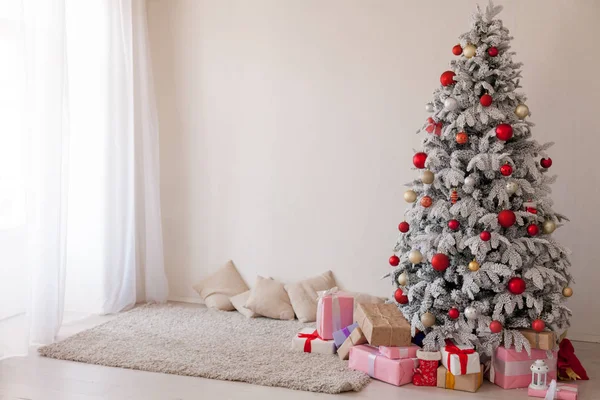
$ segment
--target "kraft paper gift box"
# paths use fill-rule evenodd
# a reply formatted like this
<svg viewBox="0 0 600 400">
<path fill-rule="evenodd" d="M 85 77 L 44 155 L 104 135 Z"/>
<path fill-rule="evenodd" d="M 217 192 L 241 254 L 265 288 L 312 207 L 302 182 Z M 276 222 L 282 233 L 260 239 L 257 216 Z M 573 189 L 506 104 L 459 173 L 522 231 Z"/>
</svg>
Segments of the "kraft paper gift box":
<svg viewBox="0 0 600 400">
<path fill-rule="evenodd" d="M 577 385 L 561 383 L 557 383 L 553 380 L 548 389 L 543 390 L 528 388 L 528 396 L 533 397 L 545 398 L 549 391 L 550 393 L 550 398 L 560 400 L 577 400 L 578 389 Z"/>
<path fill-rule="evenodd" d="M 519 329 L 519 332 L 521 332 L 529 342 L 532 348 L 536 349 L 551 350 L 556 346 L 555 337 L 554 333 L 549 331 L 537 332 L 532 329 Z"/>
<path fill-rule="evenodd" d="M 415 345 L 409 346 L 394 347 L 384 346 L 379 346 L 379 352 L 388 358 L 393 359 L 416 358 L 417 352 L 420 348 L 419 346 Z"/>
<path fill-rule="evenodd" d="M 353 316 L 354 312 L 354 298 L 349 294 L 339 291 L 336 287 L 319 293 L 316 321 L 317 330 L 320 337 L 326 340 L 332 340 L 334 332 L 353 324 L 354 320 Z"/>
<path fill-rule="evenodd" d="M 392 360 L 380 354 L 377 348 L 366 345 L 359 345 L 351 348 L 350 353 L 349 368 L 361 371 L 376 379 L 389 383 L 393 385 L 400 386 L 411 382 L 414 373 L 414 369 L 418 366 L 418 359 L 404 359 Z"/>
<path fill-rule="evenodd" d="M 512 346 L 509 350 L 500 345 L 496 350 L 492 358 L 489 374 L 489 380 L 504 389 L 527 388 L 531 382 L 531 364 L 536 360 L 545 360 L 549 368 L 548 379 L 556 379 L 557 371 L 557 351 L 552 352 L 553 358 L 548 358 L 547 351 L 538 349 L 531 349 L 531 355 L 530 357 L 524 349 L 519 353 Z"/>
<path fill-rule="evenodd" d="M 410 324 L 403 316 L 395 304 L 365 304 L 359 303 L 355 312 L 355 319 L 368 341 L 373 346 L 411 346 L 411 328 Z"/>
<path fill-rule="evenodd" d="M 455 376 L 470 374 L 475 374 L 480 372 L 480 362 L 479 355 L 471 346 L 457 345 L 447 341 L 445 346 L 441 350 L 441 357 L 442 365 Z"/>
<path fill-rule="evenodd" d="M 324 340 L 320 338 L 317 332 L 314 328 L 303 328 L 292 340 L 291 350 L 295 351 L 311 353 L 334 354 L 335 352 L 335 343 L 331 340 Z"/>
<path fill-rule="evenodd" d="M 349 356 L 350 350 L 353 346 L 365 344 L 367 343 L 367 340 L 359 326 L 352 331 L 350 335 L 338 349 L 338 356 L 343 360 L 348 360 Z"/>
<path fill-rule="evenodd" d="M 470 392 L 476 392 L 482 384 L 484 366 L 480 364 L 480 369 L 479 373 L 455 376 L 443 366 L 439 366 L 437 370 L 437 387 L 453 390 L 456 390 Z"/>
<path fill-rule="evenodd" d="M 341 347 L 345 340 L 349 337 L 352 332 L 358 325 L 357 323 L 353 323 L 353 324 L 346 327 L 340 330 L 333 332 L 333 339 L 335 343 L 338 348 Z"/>
</svg>

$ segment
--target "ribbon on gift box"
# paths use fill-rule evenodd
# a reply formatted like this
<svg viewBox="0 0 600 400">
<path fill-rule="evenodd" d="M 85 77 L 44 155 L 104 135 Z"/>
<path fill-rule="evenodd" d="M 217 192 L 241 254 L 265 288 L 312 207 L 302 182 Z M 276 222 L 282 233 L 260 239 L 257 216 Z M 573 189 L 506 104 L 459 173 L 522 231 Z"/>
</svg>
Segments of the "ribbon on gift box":
<svg viewBox="0 0 600 400">
<path fill-rule="evenodd" d="M 376 359 L 378 356 L 378 354 L 374 353 L 370 353 L 368 356 L 368 375 L 374 378 L 375 378 L 375 363 Z"/>
<path fill-rule="evenodd" d="M 448 340 L 446 342 L 445 351 L 448 352 L 448 357 L 447 361 L 448 367 L 451 365 L 451 359 L 452 355 L 457 355 L 458 357 L 462 375 L 466 374 L 467 369 L 468 355 L 476 353 L 474 349 L 461 349 L 452 342 Z"/>
<path fill-rule="evenodd" d="M 331 296 L 332 302 L 332 331 L 334 332 L 342 329 L 341 324 L 341 314 L 338 296 L 337 295 L 338 291 L 339 291 L 337 287 L 333 287 L 333 288 L 323 291 L 318 292 L 318 300 L 328 296 Z M 318 307 L 317 316 L 322 315 L 323 301 L 318 301 Z"/>
<path fill-rule="evenodd" d="M 544 400 L 553 400 L 558 398 L 558 392 L 563 391 L 567 392 L 571 392 L 578 393 L 578 388 L 571 385 L 557 384 L 556 380 L 553 379 L 550 384 L 545 396 Z"/>
<path fill-rule="evenodd" d="M 346 338 L 350 336 L 351 332 L 349 331 L 348 327 L 346 327 L 342 329 L 342 332 Z"/>
<path fill-rule="evenodd" d="M 319 339 L 319 336 L 316 330 L 313 333 L 309 334 L 303 333 L 299 333 L 297 338 L 301 338 L 306 339 L 304 345 L 304 352 L 311 353 L 312 349 L 311 342 L 316 339 Z"/>
<path fill-rule="evenodd" d="M 450 371 L 446 370 L 445 383 L 445 388 L 453 390 L 455 386 L 455 377 Z M 478 373 L 479 379 L 479 384 L 478 382 L 479 387 L 482 385 L 483 381 L 483 372 Z"/>
</svg>

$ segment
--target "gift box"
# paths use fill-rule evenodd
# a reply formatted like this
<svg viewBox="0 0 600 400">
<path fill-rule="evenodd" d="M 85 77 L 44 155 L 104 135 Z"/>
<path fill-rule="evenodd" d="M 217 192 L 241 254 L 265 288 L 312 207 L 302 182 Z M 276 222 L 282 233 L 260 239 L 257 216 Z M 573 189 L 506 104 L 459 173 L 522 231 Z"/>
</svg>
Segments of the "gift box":
<svg viewBox="0 0 600 400">
<path fill-rule="evenodd" d="M 437 387 L 453 390 L 456 390 L 470 392 L 475 392 L 482 386 L 484 365 L 480 365 L 480 369 L 479 373 L 455 376 L 443 366 L 439 366 L 437 370 Z"/>
<path fill-rule="evenodd" d="M 550 393 L 549 398 L 553 399 L 564 400 L 577 400 L 578 389 L 577 385 L 572 384 L 558 383 L 553 380 L 551 383 L 549 388 L 544 390 L 528 388 L 528 396 L 535 397 L 546 398 L 549 391 Z"/>
<path fill-rule="evenodd" d="M 386 346 L 379 346 L 379 352 L 388 358 L 395 359 L 416 358 L 417 352 L 421 347 L 414 345 L 409 346 L 392 347 Z"/>
<path fill-rule="evenodd" d="M 337 347 L 339 348 L 350 335 L 351 333 L 358 326 L 357 322 L 353 324 L 348 326 L 340 330 L 333 332 L 333 339 Z"/>
<path fill-rule="evenodd" d="M 338 349 L 338 356 L 343 360 L 348 360 L 350 351 L 351 348 L 357 345 L 367 344 L 367 340 L 359 326 L 352 331 L 350 335 Z"/>
<path fill-rule="evenodd" d="M 470 374 L 475 374 L 480 372 L 480 362 L 479 355 L 471 346 L 457 345 L 449 341 L 447 341 L 445 346 L 441 349 L 441 357 L 442 365 L 455 376 Z"/>
<path fill-rule="evenodd" d="M 310 353 L 333 354 L 335 353 L 335 343 L 331 340 L 324 340 L 320 338 L 317 332 L 314 328 L 303 328 L 293 339 L 291 349 L 295 351 L 305 352 Z"/>
<path fill-rule="evenodd" d="M 546 331 L 541 332 L 537 332 L 532 329 L 519 329 L 519 332 L 523 334 L 528 341 L 533 349 L 553 350 L 556 345 L 554 332 Z"/>
<path fill-rule="evenodd" d="M 351 347 L 350 352 L 349 368 L 361 371 L 376 379 L 398 386 L 411 383 L 414 371 L 418 364 L 418 359 L 404 359 L 392 360 L 380 354 L 376 348 L 366 345 L 360 345 Z"/>
<path fill-rule="evenodd" d="M 359 326 L 362 330 L 369 343 L 373 346 L 411 346 L 411 328 L 410 324 L 403 316 L 395 304 L 361 304 L 357 306 L 355 313 L 355 318 Z"/>
<path fill-rule="evenodd" d="M 536 360 L 545 360 L 549 368 L 548 379 L 556 379 L 557 369 L 557 352 L 552 352 L 553 358 L 549 359 L 546 350 L 536 349 L 531 349 L 531 355 L 528 355 L 524 348 L 521 352 L 518 352 L 512 347 L 508 349 L 500 345 L 493 354 L 489 374 L 489 380 L 504 389 L 527 388 L 531 382 L 531 364 Z"/>
<path fill-rule="evenodd" d="M 353 315 L 354 311 L 354 298 L 349 294 L 341 292 L 336 287 L 323 292 L 319 292 L 316 321 L 317 331 L 320 337 L 326 340 L 333 340 L 333 332 L 337 331 L 354 323 Z"/>
</svg>

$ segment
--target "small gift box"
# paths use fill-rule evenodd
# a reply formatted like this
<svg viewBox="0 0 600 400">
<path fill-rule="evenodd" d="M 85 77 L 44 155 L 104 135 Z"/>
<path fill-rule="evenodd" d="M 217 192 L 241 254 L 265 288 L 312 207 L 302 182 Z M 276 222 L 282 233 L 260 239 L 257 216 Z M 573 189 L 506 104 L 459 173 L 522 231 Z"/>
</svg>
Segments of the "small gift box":
<svg viewBox="0 0 600 400">
<path fill-rule="evenodd" d="M 349 294 L 338 291 L 337 287 L 319 293 L 316 321 L 317 329 L 319 336 L 325 340 L 329 340 L 333 339 L 333 332 L 337 331 L 352 324 L 354 321 L 353 315 L 354 311 L 354 298 Z"/>
<path fill-rule="evenodd" d="M 335 343 L 331 340 L 324 340 L 320 338 L 317 332 L 314 328 L 304 328 L 292 339 L 292 350 L 297 351 L 310 353 L 333 354 L 335 353 Z"/>
<path fill-rule="evenodd" d="M 456 390 L 470 392 L 476 392 L 482 384 L 484 366 L 480 364 L 480 369 L 479 373 L 455 376 L 443 366 L 439 366 L 437 370 L 437 387 L 453 390 Z"/>
<path fill-rule="evenodd" d="M 373 346 L 411 346 L 411 328 L 410 324 L 403 316 L 395 304 L 367 304 L 359 303 L 356 309 L 355 318 L 359 326 L 362 330 L 369 343 Z"/>
<path fill-rule="evenodd" d="M 383 346 L 379 346 L 379 352 L 388 358 L 393 359 L 417 358 L 417 352 L 421 347 L 414 345 L 410 346 L 403 346 L 395 347 Z"/>
<path fill-rule="evenodd" d="M 357 322 L 353 324 L 348 326 L 340 330 L 333 332 L 333 339 L 337 347 L 339 348 L 350 335 L 351 333 L 358 326 Z"/>
<path fill-rule="evenodd" d="M 556 345 L 554 332 L 546 331 L 541 332 L 537 332 L 532 329 L 519 329 L 519 332 L 521 332 L 529 342 L 531 346 L 531 348 L 535 349 L 552 350 Z"/>
<path fill-rule="evenodd" d="M 479 355 L 472 347 L 463 345 L 456 345 L 450 341 L 446 341 L 446 345 L 441 350 L 441 357 L 442 365 L 455 376 L 470 374 L 475 374 L 480 372 L 480 362 Z"/>
<path fill-rule="evenodd" d="M 545 360 L 549 368 L 548 375 L 548 379 L 556 379 L 557 369 L 557 352 L 552 352 L 553 357 L 549 358 L 545 350 L 535 349 L 531 349 L 531 356 L 523 348 L 521 352 L 517 352 L 513 347 L 507 349 L 503 346 L 499 346 L 493 355 L 489 372 L 489 380 L 504 389 L 527 388 L 531 382 L 531 372 L 530 367 L 535 360 Z"/>
<path fill-rule="evenodd" d="M 548 389 L 534 389 L 530 387 L 528 389 L 528 396 L 533 397 L 545 398 L 563 400 L 577 400 L 578 389 L 577 385 L 572 384 L 558 383 L 553 379 Z"/>
<path fill-rule="evenodd" d="M 411 382 L 413 377 L 414 371 L 418 364 L 418 359 L 406 359 L 392 360 L 380 354 L 376 348 L 366 345 L 359 345 L 351 348 L 350 353 L 349 368 L 361 371 L 376 379 L 398 386 L 400 386 Z"/>
<path fill-rule="evenodd" d="M 338 349 L 338 356 L 343 360 L 348 360 L 349 356 L 350 350 L 353 346 L 365 344 L 368 342 L 362 331 L 359 327 L 355 328 L 350 335 Z"/>
</svg>

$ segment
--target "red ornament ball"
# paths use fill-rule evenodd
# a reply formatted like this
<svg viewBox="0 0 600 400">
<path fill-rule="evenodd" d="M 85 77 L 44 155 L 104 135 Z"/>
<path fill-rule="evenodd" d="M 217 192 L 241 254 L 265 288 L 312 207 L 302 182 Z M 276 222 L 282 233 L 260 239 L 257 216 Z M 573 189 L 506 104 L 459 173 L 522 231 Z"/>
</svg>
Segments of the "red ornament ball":
<svg viewBox="0 0 600 400">
<path fill-rule="evenodd" d="M 497 56 L 499 52 L 497 48 L 495 47 L 490 47 L 487 51 L 489 56 L 494 57 L 496 57 Z"/>
<path fill-rule="evenodd" d="M 515 224 L 516 220 L 516 216 L 514 212 L 510 210 L 504 210 L 499 213 L 498 214 L 498 221 L 500 225 L 504 228 L 508 228 Z"/>
<path fill-rule="evenodd" d="M 511 165 L 509 164 L 505 164 L 501 166 L 500 171 L 503 176 L 509 176 L 513 173 L 513 169 Z"/>
<path fill-rule="evenodd" d="M 461 47 L 459 43 L 452 48 L 452 53 L 457 56 L 461 55 L 463 51 L 462 47 Z"/>
<path fill-rule="evenodd" d="M 394 255 L 392 255 L 389 259 L 389 264 L 394 267 L 399 265 L 400 260 L 398 256 Z"/>
<path fill-rule="evenodd" d="M 552 166 L 552 159 L 550 158 L 544 158 L 540 160 L 540 165 L 544 168 L 548 168 Z"/>
<path fill-rule="evenodd" d="M 456 82 L 454 81 L 455 73 L 452 71 L 446 71 L 441 75 L 440 80 L 442 86 L 448 86 L 453 84 Z"/>
<path fill-rule="evenodd" d="M 403 233 L 406 233 L 409 229 L 410 225 L 407 222 L 403 221 L 398 226 L 399 231 Z"/>
<path fill-rule="evenodd" d="M 538 235 L 539 231 L 539 229 L 538 225 L 534 224 L 530 224 L 527 228 L 528 235 L 530 236 L 534 236 Z"/>
<path fill-rule="evenodd" d="M 485 107 L 489 107 L 492 103 L 493 101 L 492 96 L 488 94 L 484 94 L 480 99 L 480 104 Z"/>
<path fill-rule="evenodd" d="M 431 197 L 427 196 L 423 196 L 425 197 L 422 197 L 420 203 L 422 207 L 428 208 L 432 205 L 432 201 Z"/>
<path fill-rule="evenodd" d="M 526 284 L 524 280 L 518 277 L 514 277 L 509 280 L 509 281 L 507 286 L 509 291 L 513 294 L 517 295 L 521 294 L 525 291 L 526 287 Z"/>
<path fill-rule="evenodd" d="M 447 255 L 440 253 L 436 253 L 432 258 L 431 263 L 433 268 L 438 271 L 443 271 L 449 267 L 450 261 Z"/>
<path fill-rule="evenodd" d="M 423 152 L 418 152 L 420 153 L 416 153 L 413 157 L 413 163 L 416 168 L 421 169 L 425 168 L 425 163 L 427 158 L 427 154 Z"/>
<path fill-rule="evenodd" d="M 507 141 L 512 138 L 513 134 L 513 130 L 510 124 L 501 124 L 496 127 L 496 135 L 499 140 L 503 141 Z"/>
<path fill-rule="evenodd" d="M 540 319 L 535 319 L 537 320 L 532 321 L 531 327 L 533 327 L 531 328 L 537 332 L 541 332 L 544 331 L 545 327 L 545 323 L 544 321 Z"/>
<path fill-rule="evenodd" d="M 491 238 L 491 233 L 488 231 L 482 231 L 480 234 L 480 239 L 483 241 L 489 241 Z"/>
<path fill-rule="evenodd" d="M 490 324 L 490 326 L 489 326 L 492 333 L 499 333 L 502 331 L 503 327 L 502 323 L 496 320 L 493 320 Z"/>
<path fill-rule="evenodd" d="M 395 290 L 394 296 L 395 300 L 400 304 L 407 304 L 408 302 L 408 296 L 403 293 L 402 289 L 399 288 Z"/>
<path fill-rule="evenodd" d="M 449 318 L 453 319 L 457 319 L 459 317 L 460 313 L 458 309 L 454 307 L 448 311 L 448 314 Z"/>
<path fill-rule="evenodd" d="M 455 219 L 451 219 L 453 220 L 448 221 L 448 225 L 449 229 L 453 230 L 455 231 L 459 229 L 460 225 L 459 221 Z"/>
<path fill-rule="evenodd" d="M 459 132 L 458 134 L 457 132 L 455 139 L 458 144 L 466 144 L 468 141 L 468 135 L 464 132 Z"/>
</svg>

